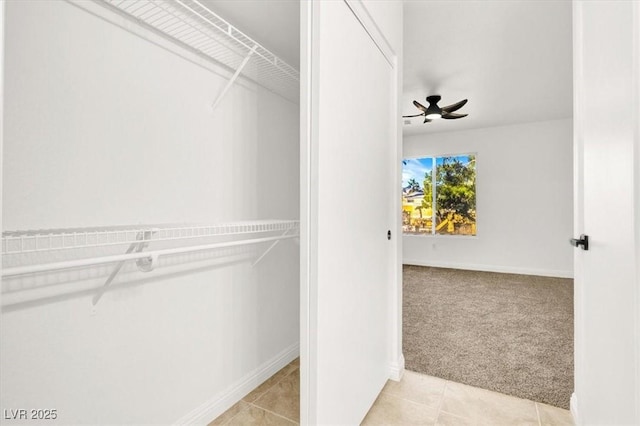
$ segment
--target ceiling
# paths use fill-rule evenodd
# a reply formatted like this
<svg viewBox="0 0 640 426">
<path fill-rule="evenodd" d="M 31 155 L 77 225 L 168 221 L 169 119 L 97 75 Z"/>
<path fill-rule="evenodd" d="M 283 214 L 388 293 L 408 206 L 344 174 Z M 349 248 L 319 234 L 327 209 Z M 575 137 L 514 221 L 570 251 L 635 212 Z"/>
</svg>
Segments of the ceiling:
<svg viewBox="0 0 640 426">
<path fill-rule="evenodd" d="M 234 26 L 293 67 L 299 70 L 300 10 L 299 0 L 201 0 L 207 7 Z"/>
<path fill-rule="evenodd" d="M 570 0 L 509 0 L 443 0 L 404 0 L 404 81 L 402 101 L 403 116 L 420 112 L 411 104 L 414 99 L 426 105 L 425 97 L 434 93 L 442 96 L 441 107 L 466 98 L 470 101 L 459 112 L 470 115 L 460 120 L 437 120 L 425 125 L 419 116 L 403 127 L 405 135 L 479 128 L 572 117 L 572 8 Z M 293 66 L 299 69 L 300 4 L 298 0 L 201 0 L 215 12 Z"/>
<path fill-rule="evenodd" d="M 427 106 L 426 95 L 438 94 L 442 96 L 439 106 L 445 106 L 466 98 L 470 101 L 458 113 L 469 113 L 468 117 L 457 120 L 438 120 L 425 124 L 420 116 L 403 128 L 405 135 L 497 126 L 518 123 L 572 117 L 572 7 L 570 1 L 406 1 L 404 5 L 404 75 L 402 105 L 403 116 L 420 113 L 411 103 L 414 99 Z"/>
</svg>

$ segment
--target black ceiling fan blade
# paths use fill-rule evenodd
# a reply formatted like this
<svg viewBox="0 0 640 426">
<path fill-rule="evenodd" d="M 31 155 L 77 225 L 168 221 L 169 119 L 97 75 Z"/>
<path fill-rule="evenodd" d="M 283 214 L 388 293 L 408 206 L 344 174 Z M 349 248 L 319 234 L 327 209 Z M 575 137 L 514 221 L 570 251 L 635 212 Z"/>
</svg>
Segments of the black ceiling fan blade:
<svg viewBox="0 0 640 426">
<path fill-rule="evenodd" d="M 402 116 L 404 118 L 411 118 L 420 116 L 424 116 L 425 114 L 423 113 L 421 114 L 414 115 Z"/>
<path fill-rule="evenodd" d="M 427 108 L 418 102 L 414 100 L 413 103 L 417 108 L 424 112 L 426 112 Z"/>
<path fill-rule="evenodd" d="M 469 114 L 461 114 L 445 112 L 443 111 L 442 117 L 440 118 L 445 119 L 457 119 L 466 117 Z"/>
<path fill-rule="evenodd" d="M 463 100 L 458 102 L 441 108 L 443 112 L 451 113 L 463 107 L 468 101 L 469 100 L 465 99 Z"/>
</svg>

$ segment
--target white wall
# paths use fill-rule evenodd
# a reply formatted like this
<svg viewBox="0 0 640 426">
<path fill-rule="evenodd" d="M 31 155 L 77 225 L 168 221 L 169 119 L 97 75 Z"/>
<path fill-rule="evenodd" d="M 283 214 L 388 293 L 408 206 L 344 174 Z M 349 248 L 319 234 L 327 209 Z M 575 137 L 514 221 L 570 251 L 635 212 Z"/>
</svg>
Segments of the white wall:
<svg viewBox="0 0 640 426">
<path fill-rule="evenodd" d="M 404 138 L 404 158 L 464 153 L 477 153 L 477 237 L 427 236 L 403 236 L 404 263 L 410 264 L 563 277 L 571 277 L 573 273 L 573 252 L 568 240 L 573 233 L 572 150 L 572 121 L 566 119 L 464 131 L 426 134 Z"/>
<path fill-rule="evenodd" d="M 7 2 L 6 55 L 6 88 L 3 171 L 3 230 L 151 223 L 212 223 L 235 220 L 298 217 L 298 106 L 248 83 L 236 85 L 213 113 L 209 106 L 226 82 L 229 73 L 217 73 L 131 34 L 65 1 Z M 258 369 L 295 357 L 299 338 L 298 246 L 290 239 L 279 244 L 255 269 L 248 262 L 216 266 L 207 261 L 143 273 L 134 270 L 120 275 L 92 314 L 90 291 L 32 304 L 2 308 L 1 408 L 56 408 L 59 423 L 171 423 L 197 408 L 207 407 Z M 84 287 L 100 284 L 96 279 Z"/>
</svg>

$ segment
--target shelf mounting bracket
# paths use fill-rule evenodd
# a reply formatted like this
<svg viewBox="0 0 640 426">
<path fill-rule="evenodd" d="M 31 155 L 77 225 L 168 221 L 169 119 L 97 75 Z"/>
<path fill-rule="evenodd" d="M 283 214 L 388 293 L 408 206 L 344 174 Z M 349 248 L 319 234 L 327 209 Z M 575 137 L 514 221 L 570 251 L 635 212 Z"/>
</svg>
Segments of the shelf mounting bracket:
<svg viewBox="0 0 640 426">
<path fill-rule="evenodd" d="M 252 56 L 255 52 L 258 46 L 259 45 L 255 44 L 254 45 L 235 72 L 211 106 L 214 111 L 218 105 L 224 97 L 230 88 L 236 80 Z"/>
<path fill-rule="evenodd" d="M 141 242 L 133 242 L 124 254 L 129 254 L 133 252 L 140 253 L 146 248 L 152 235 L 156 231 L 152 230 L 148 230 L 144 231 L 140 231 L 135 238 Z M 92 305 L 95 307 L 105 292 L 107 288 L 112 282 L 127 260 L 123 260 L 118 263 L 109 276 L 102 287 L 97 292 L 92 299 Z M 136 263 L 139 269 L 145 272 L 151 271 L 157 262 L 157 258 L 150 257 L 150 258 L 136 260 Z"/>
<path fill-rule="evenodd" d="M 254 267 L 275 247 L 281 240 L 276 240 L 253 262 L 251 266 Z M 288 228 L 281 234 L 281 238 L 287 235 L 293 228 L 293 226 L 292 226 Z"/>
</svg>

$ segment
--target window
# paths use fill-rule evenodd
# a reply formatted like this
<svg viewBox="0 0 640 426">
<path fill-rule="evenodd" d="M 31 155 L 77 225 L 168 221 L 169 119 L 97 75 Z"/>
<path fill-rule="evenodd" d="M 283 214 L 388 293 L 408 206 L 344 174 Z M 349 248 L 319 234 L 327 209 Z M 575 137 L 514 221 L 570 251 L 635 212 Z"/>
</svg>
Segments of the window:
<svg viewBox="0 0 640 426">
<path fill-rule="evenodd" d="M 476 154 L 471 154 L 434 157 L 414 158 L 403 160 L 403 230 L 404 234 L 449 235 L 458 235 L 471 236 L 476 235 Z"/>
</svg>

